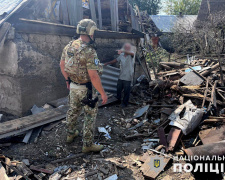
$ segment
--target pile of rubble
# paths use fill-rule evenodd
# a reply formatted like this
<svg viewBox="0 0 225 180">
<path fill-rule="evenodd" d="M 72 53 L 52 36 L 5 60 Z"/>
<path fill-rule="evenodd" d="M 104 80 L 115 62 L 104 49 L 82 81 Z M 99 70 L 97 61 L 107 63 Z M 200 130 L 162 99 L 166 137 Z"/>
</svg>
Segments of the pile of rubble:
<svg viewBox="0 0 225 180">
<path fill-rule="evenodd" d="M 194 60 L 188 63 L 168 62 L 160 62 L 161 70 L 158 74 L 158 79 L 150 82 L 150 88 L 140 88 L 143 84 L 136 85 L 133 94 L 137 95 L 134 101 L 143 103 L 143 107 L 137 110 L 131 119 L 126 119 L 126 126 L 128 130 L 125 137 L 126 140 L 131 140 L 138 137 L 144 137 L 142 147 L 143 151 L 150 152 L 145 154 L 144 163 L 141 167 L 143 174 L 150 178 L 156 178 L 160 172 L 154 173 L 149 163 L 156 154 L 161 155 L 166 165 L 174 156 L 199 156 L 211 157 L 214 156 L 221 156 L 225 154 L 225 135 L 224 137 L 225 129 L 225 88 L 221 76 L 224 69 L 220 66 L 217 60 L 200 59 Z"/>
<path fill-rule="evenodd" d="M 68 108 L 66 98 L 51 102 L 40 108 L 34 106 L 31 111 L 32 115 L 2 123 L 0 129 L 0 139 L 14 135 L 19 136 L 23 133 L 22 143 L 36 143 L 38 137 L 40 139 L 36 147 L 41 144 L 43 148 L 40 148 L 41 154 L 46 157 L 46 161 L 38 161 L 27 158 L 18 160 L 9 154 L 10 159 L 2 155 L 0 157 L 0 173 L 7 179 L 14 177 L 29 179 L 50 179 L 54 180 L 63 179 L 98 179 L 115 180 L 121 177 L 127 177 L 129 172 L 137 171 L 137 175 L 140 179 L 149 178 L 155 179 L 159 177 L 162 171 L 167 168 L 173 163 L 181 162 L 179 157 L 190 159 L 190 157 L 210 157 L 215 156 L 222 157 L 225 153 L 225 128 L 224 124 L 225 120 L 225 89 L 221 80 L 221 72 L 225 70 L 220 68 L 219 63 L 215 60 L 201 59 L 185 63 L 175 62 L 160 62 L 161 69 L 156 80 L 149 82 L 143 77 L 139 79 L 139 83 L 133 86 L 131 94 L 130 104 L 127 108 L 122 109 L 116 104 L 111 105 L 109 110 L 108 107 L 101 108 L 99 115 L 104 123 L 97 124 L 98 133 L 95 139 L 97 143 L 104 144 L 105 149 L 98 154 L 84 154 L 79 151 L 79 141 L 75 144 L 76 148 L 70 147 L 73 149 L 78 149 L 74 154 L 69 153 L 69 147 L 62 143 L 65 137 L 61 134 L 64 130 L 65 123 L 62 121 Z M 57 146 L 53 149 L 57 152 L 54 157 L 49 155 L 51 150 L 44 147 L 49 145 Z M 152 165 L 155 159 L 160 160 L 161 164 L 160 168 L 156 170 Z M 52 129 L 54 130 L 52 139 L 45 140 L 47 135 L 50 134 Z M 0 144 L 0 148 L 10 146 L 10 141 L 6 143 Z M 62 140 L 51 143 L 50 141 L 56 136 Z M 28 149 L 35 146 L 24 147 L 21 145 L 20 149 Z M 112 104 L 116 98 L 110 96 Z M 128 159 L 131 153 L 133 157 Z M 197 162 L 196 158 L 191 161 Z M 184 166 L 186 161 L 182 161 Z"/>
</svg>

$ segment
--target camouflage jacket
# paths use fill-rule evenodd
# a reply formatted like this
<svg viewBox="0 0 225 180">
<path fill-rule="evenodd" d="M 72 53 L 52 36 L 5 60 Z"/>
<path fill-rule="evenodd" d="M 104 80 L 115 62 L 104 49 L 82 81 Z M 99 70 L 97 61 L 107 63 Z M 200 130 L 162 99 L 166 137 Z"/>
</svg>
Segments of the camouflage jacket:
<svg viewBox="0 0 225 180">
<path fill-rule="evenodd" d="M 64 49 L 62 55 L 61 60 L 65 60 L 65 72 L 67 72 L 70 78 L 73 82 L 79 83 L 83 83 L 90 82 L 90 78 L 88 74 L 88 70 L 95 70 L 100 71 L 100 62 L 97 56 L 95 49 L 83 42 L 83 41 L 79 39 L 77 40 L 71 41 Z"/>
</svg>

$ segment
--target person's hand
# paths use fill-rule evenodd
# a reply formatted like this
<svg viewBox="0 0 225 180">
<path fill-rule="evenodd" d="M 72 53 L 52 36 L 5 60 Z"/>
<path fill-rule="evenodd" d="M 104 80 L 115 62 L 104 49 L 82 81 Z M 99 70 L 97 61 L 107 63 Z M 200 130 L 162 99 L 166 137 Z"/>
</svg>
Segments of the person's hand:
<svg viewBox="0 0 225 180">
<path fill-rule="evenodd" d="M 109 64 L 107 63 L 102 64 L 105 66 L 106 66 Z"/>
<path fill-rule="evenodd" d="M 117 50 L 118 54 L 120 55 L 122 52 L 122 50 Z"/>
<path fill-rule="evenodd" d="M 70 90 L 70 83 L 67 81 L 66 80 L 67 89 Z"/>
<path fill-rule="evenodd" d="M 108 98 L 106 94 L 105 93 L 101 95 L 102 101 L 102 105 L 106 104 L 108 100 Z"/>
</svg>

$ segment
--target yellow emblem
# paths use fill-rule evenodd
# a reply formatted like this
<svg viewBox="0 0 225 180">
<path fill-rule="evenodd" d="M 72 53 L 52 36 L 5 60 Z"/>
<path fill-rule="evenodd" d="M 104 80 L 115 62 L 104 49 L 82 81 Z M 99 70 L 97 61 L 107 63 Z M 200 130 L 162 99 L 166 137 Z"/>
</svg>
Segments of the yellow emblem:
<svg viewBox="0 0 225 180">
<path fill-rule="evenodd" d="M 160 160 L 159 159 L 155 159 L 154 162 L 154 167 L 156 168 L 160 167 Z"/>
</svg>

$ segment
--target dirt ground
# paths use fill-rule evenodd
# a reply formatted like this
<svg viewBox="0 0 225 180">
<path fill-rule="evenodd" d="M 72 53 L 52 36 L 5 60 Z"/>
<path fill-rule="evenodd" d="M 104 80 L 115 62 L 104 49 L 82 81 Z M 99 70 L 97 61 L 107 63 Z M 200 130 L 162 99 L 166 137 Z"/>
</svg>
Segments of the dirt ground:
<svg viewBox="0 0 225 180">
<path fill-rule="evenodd" d="M 143 139 L 141 138 L 128 141 L 125 140 L 124 135 L 127 131 L 125 119 L 131 118 L 139 106 L 135 105 L 131 105 L 122 111 L 121 107 L 117 104 L 105 107 L 101 108 L 100 107 L 96 123 L 96 130 L 95 141 L 106 146 L 102 153 L 92 154 L 88 154 L 84 157 L 82 157 L 57 164 L 52 164 L 51 161 L 71 156 L 71 155 L 81 153 L 82 145 L 82 131 L 73 143 L 69 145 L 65 143 L 66 136 L 65 119 L 50 131 L 43 131 L 36 143 L 28 144 L 20 143 L 16 143 L 7 148 L 2 149 L 3 154 L 11 159 L 22 161 L 24 159 L 29 159 L 30 164 L 44 168 L 50 169 L 52 170 L 58 167 L 71 167 L 73 171 L 72 179 L 80 178 L 81 179 L 92 179 L 104 179 L 114 174 L 118 174 L 118 179 L 125 180 L 141 180 L 145 179 L 140 170 L 140 165 L 137 160 L 140 155 L 141 157 L 143 153 L 141 146 Z M 166 167 L 165 171 L 160 174 L 157 179 L 168 179 L 168 175 L 172 176 L 175 179 L 191 179 L 192 177 L 190 173 L 174 173 L 172 163 L 171 163 Z M 97 127 L 104 127 L 108 125 L 112 128 L 110 133 L 111 139 L 107 140 L 104 136 L 98 136 Z M 90 172 L 94 171 L 99 168 L 101 173 L 95 174 L 91 177 Z M 79 128 L 82 130 L 82 124 L 83 115 L 81 115 Z"/>
</svg>

